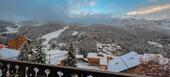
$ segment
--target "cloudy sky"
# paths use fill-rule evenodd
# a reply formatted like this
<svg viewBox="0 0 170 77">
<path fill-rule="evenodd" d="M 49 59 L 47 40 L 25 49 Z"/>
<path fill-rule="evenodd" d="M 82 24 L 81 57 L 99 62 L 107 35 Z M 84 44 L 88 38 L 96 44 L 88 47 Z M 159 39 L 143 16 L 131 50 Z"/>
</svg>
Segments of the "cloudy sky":
<svg viewBox="0 0 170 77">
<path fill-rule="evenodd" d="M 76 21 L 83 22 L 91 22 L 95 21 L 100 22 L 106 22 L 106 20 L 109 20 L 113 18 L 122 17 L 120 18 L 127 17 L 143 18 L 152 19 L 166 19 L 170 18 L 170 0 L 0 0 L 0 18 L 1 20 L 20 21 L 34 20 L 41 21 L 57 21 L 76 22 Z"/>
</svg>

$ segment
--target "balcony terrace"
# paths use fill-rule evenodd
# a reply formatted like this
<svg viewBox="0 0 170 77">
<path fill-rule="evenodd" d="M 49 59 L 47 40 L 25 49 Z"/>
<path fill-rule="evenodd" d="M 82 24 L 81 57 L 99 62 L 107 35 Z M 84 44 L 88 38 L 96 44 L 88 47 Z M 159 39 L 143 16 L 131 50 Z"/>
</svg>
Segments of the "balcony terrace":
<svg viewBox="0 0 170 77">
<path fill-rule="evenodd" d="M 23 62 L 8 60 L 0 59 L 0 76 L 3 77 L 143 77 L 141 76 L 133 75 L 129 74 L 119 73 L 105 72 L 103 71 L 91 70 L 76 68 L 60 66 L 47 65 L 43 64 L 37 64 L 33 63 Z"/>
</svg>

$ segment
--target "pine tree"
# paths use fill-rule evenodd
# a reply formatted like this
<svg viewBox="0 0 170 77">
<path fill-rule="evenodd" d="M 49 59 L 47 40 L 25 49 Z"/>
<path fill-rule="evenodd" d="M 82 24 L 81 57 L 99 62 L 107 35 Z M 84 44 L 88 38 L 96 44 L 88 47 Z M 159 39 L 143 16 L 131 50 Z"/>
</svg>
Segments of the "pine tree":
<svg viewBox="0 0 170 77">
<path fill-rule="evenodd" d="M 43 47 L 44 47 L 42 44 L 42 40 L 38 38 L 34 41 L 35 45 L 35 55 L 33 61 L 33 62 L 38 63 L 45 63 L 46 59 L 46 57 L 45 59 L 46 55 L 43 51 Z"/>
<path fill-rule="evenodd" d="M 76 67 L 76 59 L 75 55 L 76 55 L 73 45 L 73 43 L 71 43 L 68 49 L 67 57 L 64 61 L 64 65 L 69 66 Z"/>
<path fill-rule="evenodd" d="M 0 33 L 0 43 L 4 42 L 3 41 L 2 35 Z"/>
<path fill-rule="evenodd" d="M 55 42 L 53 43 L 52 44 L 50 48 L 51 49 L 53 49 L 53 51 L 56 47 L 57 46 Z"/>
</svg>

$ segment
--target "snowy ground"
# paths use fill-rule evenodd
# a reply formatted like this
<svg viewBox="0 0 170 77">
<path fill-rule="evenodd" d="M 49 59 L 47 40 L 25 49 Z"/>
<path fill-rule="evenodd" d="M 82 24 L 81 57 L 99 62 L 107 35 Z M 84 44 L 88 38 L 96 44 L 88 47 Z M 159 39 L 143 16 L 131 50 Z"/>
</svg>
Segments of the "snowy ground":
<svg viewBox="0 0 170 77">
<path fill-rule="evenodd" d="M 55 65 L 60 63 L 60 61 L 65 59 L 66 57 L 67 52 L 66 51 L 56 50 L 48 50 L 50 45 L 48 44 L 50 40 L 54 38 L 58 38 L 62 32 L 64 32 L 67 28 L 68 30 L 69 26 L 67 26 L 62 29 L 60 29 L 56 31 L 49 33 L 41 37 L 41 38 L 46 39 L 43 43 L 43 45 L 47 46 L 45 48 L 45 52 L 47 56 L 46 57 L 47 60 L 46 63 L 53 64 Z"/>
<path fill-rule="evenodd" d="M 10 26 L 6 27 L 7 31 L 3 33 L 16 33 L 20 30 L 18 29 L 23 25 L 18 24 L 14 24 L 17 25 L 17 28 L 13 28 Z"/>
</svg>

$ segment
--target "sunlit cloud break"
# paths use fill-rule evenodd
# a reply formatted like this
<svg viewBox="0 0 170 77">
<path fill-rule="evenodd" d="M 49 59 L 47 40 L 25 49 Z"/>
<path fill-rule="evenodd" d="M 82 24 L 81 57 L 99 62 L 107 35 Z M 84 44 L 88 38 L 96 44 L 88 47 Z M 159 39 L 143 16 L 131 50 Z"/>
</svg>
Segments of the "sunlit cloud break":
<svg viewBox="0 0 170 77">
<path fill-rule="evenodd" d="M 129 12 L 125 15 L 132 16 L 141 16 L 150 14 L 159 12 L 170 9 L 170 4 L 166 4 L 168 5 L 162 5 L 148 8 L 144 8 L 146 9 L 135 11 Z"/>
</svg>

